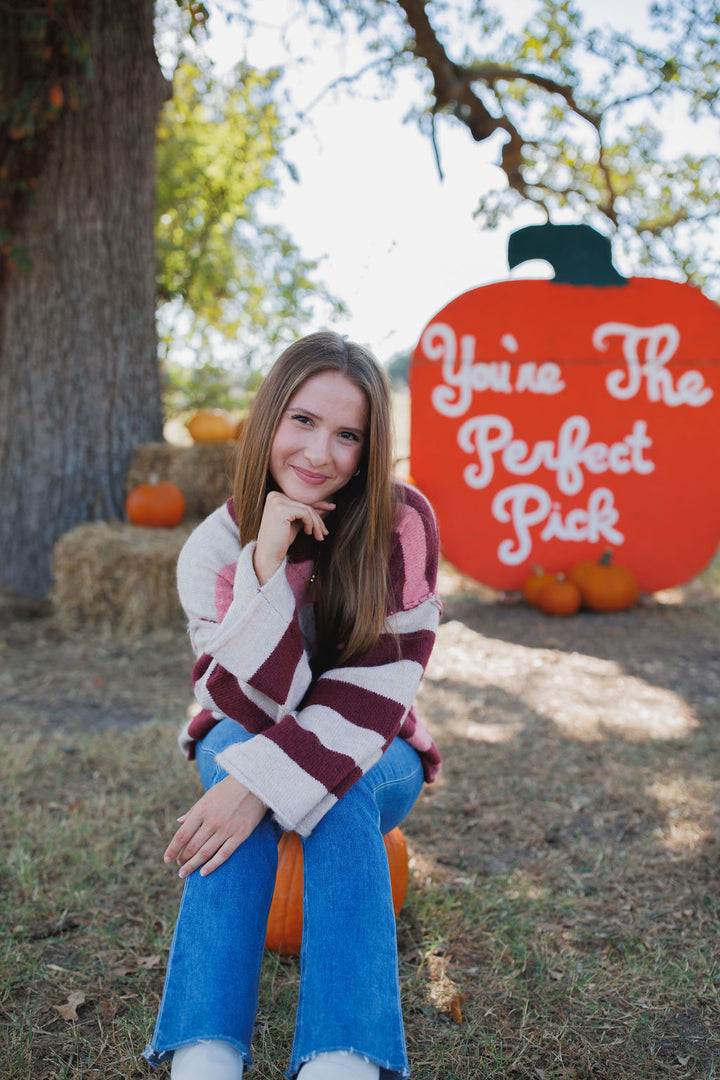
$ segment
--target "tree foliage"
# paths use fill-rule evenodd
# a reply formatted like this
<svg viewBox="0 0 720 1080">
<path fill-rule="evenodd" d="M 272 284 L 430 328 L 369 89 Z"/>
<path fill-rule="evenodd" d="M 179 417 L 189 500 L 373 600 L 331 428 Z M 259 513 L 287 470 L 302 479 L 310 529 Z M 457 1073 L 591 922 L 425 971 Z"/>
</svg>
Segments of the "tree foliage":
<svg viewBox="0 0 720 1080">
<path fill-rule="evenodd" d="M 531 17 L 516 31 L 484 0 L 398 0 L 380 5 L 367 0 L 305 0 L 325 31 L 360 33 L 374 59 L 374 70 L 390 79 L 407 66 L 420 72 L 424 98 L 418 109 L 419 121 L 433 141 L 441 169 L 442 124 L 461 124 L 475 141 L 495 140 L 506 183 L 501 191 L 479 192 L 478 217 L 491 229 L 507 219 L 525 202 L 549 219 L 583 221 L 615 237 L 615 243 L 633 262 L 658 266 L 703 286 L 710 294 L 720 298 L 717 221 L 720 208 L 720 167 L 717 150 L 720 127 L 720 13 L 715 0 L 660 0 L 648 6 L 648 29 L 638 36 L 590 23 L 585 12 L 602 21 L 603 6 L 580 5 L 572 0 L 539 0 Z"/>
<path fill-rule="evenodd" d="M 312 279 L 318 264 L 303 259 L 287 232 L 263 219 L 263 204 L 275 191 L 285 132 L 276 105 L 278 71 L 261 72 L 240 63 L 225 77 L 216 76 L 211 62 L 184 56 L 174 72 L 172 98 L 164 108 L 158 128 L 156 237 L 158 258 L 157 284 L 162 355 L 171 357 L 184 345 L 201 365 L 209 361 L 225 341 L 225 355 L 254 367 L 279 342 L 290 340 L 312 315 L 311 301 L 326 292 Z"/>
</svg>

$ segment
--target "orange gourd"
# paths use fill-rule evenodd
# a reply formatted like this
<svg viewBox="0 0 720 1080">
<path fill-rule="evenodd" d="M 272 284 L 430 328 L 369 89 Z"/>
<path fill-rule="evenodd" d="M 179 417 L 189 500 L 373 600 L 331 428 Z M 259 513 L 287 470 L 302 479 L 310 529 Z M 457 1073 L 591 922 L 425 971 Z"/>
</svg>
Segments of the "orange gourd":
<svg viewBox="0 0 720 1080">
<path fill-rule="evenodd" d="M 525 579 L 522 589 L 522 595 L 526 602 L 532 606 L 537 606 L 538 598 L 540 590 L 546 585 L 555 581 L 556 575 L 545 571 L 538 565 L 534 566 L 531 574 Z"/>
<path fill-rule="evenodd" d="M 569 580 L 562 574 L 556 574 L 552 581 L 543 585 L 539 590 L 536 603 L 540 610 L 548 614 L 560 616 L 569 616 L 574 614 L 580 609 L 582 598 L 580 591 L 576 584 Z"/>
<path fill-rule="evenodd" d="M 126 500 L 126 516 L 133 525 L 153 527 L 173 527 L 179 524 L 185 513 L 186 502 L 182 490 L 176 485 L 168 481 L 142 483 L 134 487 L 128 494 Z"/>
<path fill-rule="evenodd" d="M 586 559 L 577 563 L 568 570 L 567 574 L 567 578 L 578 586 L 582 594 L 585 581 L 589 572 L 593 569 L 596 564 L 596 560 L 590 559 Z"/>
<path fill-rule="evenodd" d="M 639 595 L 639 587 L 636 577 L 627 567 L 612 562 L 612 551 L 608 548 L 597 562 L 583 566 L 580 575 L 580 586 L 583 605 L 590 610 L 600 612 L 609 612 L 626 610 L 636 605 Z"/>
<path fill-rule="evenodd" d="M 266 948 L 282 955 L 299 955 L 301 945 L 303 916 L 303 862 L 301 841 L 296 833 L 288 832 L 283 834 L 278 846 L 278 866 L 274 893 L 267 924 Z M 400 828 L 396 827 L 384 837 L 390 872 L 394 911 L 397 915 L 402 907 L 407 891 L 409 875 L 408 858 L 406 843 Z"/>
<path fill-rule="evenodd" d="M 221 410 L 199 410 L 186 422 L 186 426 L 193 440 L 197 442 L 214 442 L 232 440 L 236 437 L 238 425 L 228 414 Z"/>
</svg>

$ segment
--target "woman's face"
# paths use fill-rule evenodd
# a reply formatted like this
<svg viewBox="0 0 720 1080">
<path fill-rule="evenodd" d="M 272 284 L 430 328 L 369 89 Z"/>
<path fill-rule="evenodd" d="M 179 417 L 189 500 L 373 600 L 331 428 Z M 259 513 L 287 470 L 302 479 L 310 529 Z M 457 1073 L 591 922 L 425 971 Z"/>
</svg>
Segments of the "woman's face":
<svg viewBox="0 0 720 1080">
<path fill-rule="evenodd" d="M 368 405 L 364 392 L 338 371 L 325 371 L 307 379 L 291 399 L 278 424 L 270 451 L 270 471 L 279 488 L 291 499 L 310 505 L 329 499 L 349 481 L 360 465 L 368 427 Z"/>
</svg>

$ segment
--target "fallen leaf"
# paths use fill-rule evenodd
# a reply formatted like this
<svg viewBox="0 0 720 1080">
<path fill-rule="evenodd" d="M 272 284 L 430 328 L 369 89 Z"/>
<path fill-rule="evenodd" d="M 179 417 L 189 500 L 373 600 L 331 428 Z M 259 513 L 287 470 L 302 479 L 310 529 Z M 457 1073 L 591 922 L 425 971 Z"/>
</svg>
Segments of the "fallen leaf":
<svg viewBox="0 0 720 1080">
<path fill-rule="evenodd" d="M 70 1022 L 78 1020 L 77 1008 L 85 1002 L 85 994 L 81 991 L 73 991 L 68 996 L 67 1002 L 61 1005 L 53 1005 L 52 1008 L 59 1013 L 62 1019 Z"/>
<path fill-rule="evenodd" d="M 137 963 L 139 967 L 150 969 L 157 967 L 162 962 L 162 956 L 158 954 L 152 955 L 138 958 Z"/>
<path fill-rule="evenodd" d="M 117 966 L 112 969 L 111 973 L 113 977 L 120 978 L 124 977 L 132 972 L 136 970 L 135 966 L 126 964 Z"/>
<path fill-rule="evenodd" d="M 100 1001 L 98 1009 L 101 1019 L 106 1025 L 110 1026 L 114 1020 L 117 1013 L 117 1007 L 112 999 L 108 998 L 104 998 Z"/>
<path fill-rule="evenodd" d="M 461 1007 L 466 999 L 467 995 L 461 994 L 456 994 L 450 999 L 449 1008 L 450 1016 L 455 1023 L 461 1024 L 463 1021 L 463 1016 Z"/>
</svg>

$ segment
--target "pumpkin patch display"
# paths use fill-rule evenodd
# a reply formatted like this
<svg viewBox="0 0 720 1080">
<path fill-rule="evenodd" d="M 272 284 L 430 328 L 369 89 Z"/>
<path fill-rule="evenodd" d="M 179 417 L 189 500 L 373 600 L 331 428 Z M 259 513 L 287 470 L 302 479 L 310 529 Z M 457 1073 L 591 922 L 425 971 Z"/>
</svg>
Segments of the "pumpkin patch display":
<svg viewBox="0 0 720 1080">
<path fill-rule="evenodd" d="M 278 847 L 278 865 L 274 892 L 267 924 L 266 948 L 282 955 L 298 955 L 301 947 L 303 915 L 303 861 L 301 839 L 296 833 L 288 832 L 281 837 Z M 409 874 L 407 846 L 400 827 L 396 827 L 384 837 L 391 879 L 393 906 L 396 916 L 401 909 L 407 893 Z"/>
<path fill-rule="evenodd" d="M 126 514 L 129 521 L 137 526 L 173 528 L 180 523 L 185 513 L 186 501 L 182 490 L 176 485 L 168 481 L 138 483 L 128 494 L 126 500 Z"/>
<path fill-rule="evenodd" d="M 437 510 L 444 556 L 461 571 L 498 590 L 519 591 L 536 564 L 555 574 L 584 561 L 595 562 L 609 546 L 645 593 L 687 582 L 705 568 L 720 544 L 720 500 L 716 496 L 720 454 L 720 310 L 695 287 L 667 280 L 623 277 L 612 266 L 609 241 L 587 226 L 546 225 L 519 230 L 509 238 L 508 261 L 511 269 L 530 259 L 545 259 L 555 268 L 555 279 L 507 280 L 475 288 L 449 302 L 425 327 L 414 352 L 410 372 L 411 406 L 410 473 Z"/>
<path fill-rule="evenodd" d="M 639 595 L 639 587 L 634 574 L 626 567 L 613 562 L 613 554 L 611 550 L 606 550 L 597 562 L 582 562 L 568 576 L 578 585 L 582 598 L 583 606 L 593 611 L 608 612 L 627 610 L 637 603 Z"/>
<path fill-rule="evenodd" d="M 526 602 L 532 606 L 537 606 L 540 590 L 547 584 L 554 583 L 556 575 L 545 571 L 540 566 L 534 566 L 532 571 L 525 580 L 522 587 L 522 594 Z"/>
<path fill-rule="evenodd" d="M 233 440 L 238 433 L 238 424 L 228 414 L 221 410 L 200 410 L 187 420 L 186 427 L 195 442 L 216 442 Z"/>
<path fill-rule="evenodd" d="M 579 587 L 560 573 L 553 577 L 551 581 L 544 583 L 540 588 L 537 595 L 536 604 L 539 609 L 547 614 L 559 616 L 570 616 L 576 614 L 580 608 L 582 599 Z"/>
</svg>

